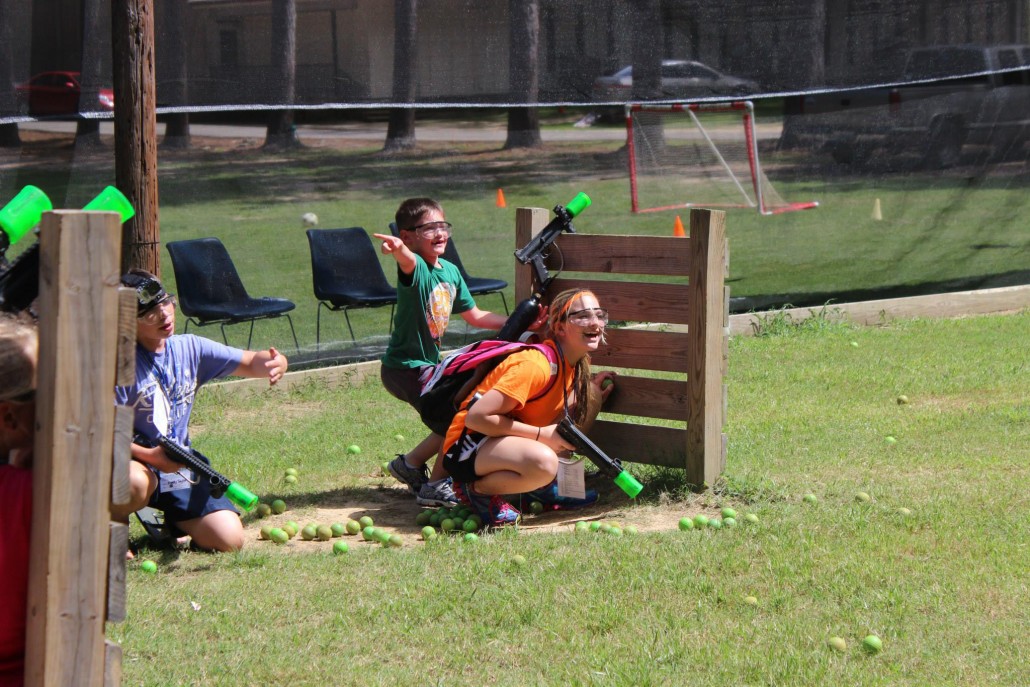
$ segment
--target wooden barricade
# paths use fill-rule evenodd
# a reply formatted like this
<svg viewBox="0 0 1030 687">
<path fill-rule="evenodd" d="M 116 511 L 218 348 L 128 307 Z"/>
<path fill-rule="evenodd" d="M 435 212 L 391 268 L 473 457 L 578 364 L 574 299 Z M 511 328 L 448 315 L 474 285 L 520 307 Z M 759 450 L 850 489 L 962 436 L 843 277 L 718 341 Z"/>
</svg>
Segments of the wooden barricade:
<svg viewBox="0 0 1030 687">
<path fill-rule="evenodd" d="M 52 687 L 118 685 L 121 679 L 121 647 L 104 640 L 105 621 L 123 621 L 125 614 L 125 557 L 129 527 L 110 521 L 110 504 L 128 502 L 128 444 L 132 409 L 115 412 L 113 386 L 132 379 L 135 335 L 135 306 L 132 292 L 119 287 L 122 223 L 116 213 L 58 211 L 44 214 L 40 234 L 39 356 L 34 460 L 32 529 L 25 680 L 26 687 Z"/>
<path fill-rule="evenodd" d="M 551 274 L 562 271 L 547 291 L 551 295 L 573 287 L 592 290 L 615 323 L 607 328 L 607 343 L 591 358 L 594 366 L 621 368 L 616 386 L 599 421 L 590 429 L 590 437 L 614 459 L 683 468 L 691 485 L 710 486 L 725 468 L 725 378 L 728 356 L 728 288 L 724 285 L 728 255 L 724 228 L 725 212 L 695 209 L 690 214 L 689 237 L 623 236 L 562 233 L 550 250 L 546 263 Z M 541 208 L 519 208 L 516 215 L 516 247 L 522 247 L 549 222 L 550 214 Z M 532 294 L 534 279 L 530 265 L 517 265 L 515 287 L 517 301 Z M 675 421 L 677 426 L 642 424 L 605 419 L 607 414 Z M 638 275 L 677 277 L 681 283 L 613 279 L 608 275 Z M 657 371 L 658 378 L 633 371 Z"/>
</svg>

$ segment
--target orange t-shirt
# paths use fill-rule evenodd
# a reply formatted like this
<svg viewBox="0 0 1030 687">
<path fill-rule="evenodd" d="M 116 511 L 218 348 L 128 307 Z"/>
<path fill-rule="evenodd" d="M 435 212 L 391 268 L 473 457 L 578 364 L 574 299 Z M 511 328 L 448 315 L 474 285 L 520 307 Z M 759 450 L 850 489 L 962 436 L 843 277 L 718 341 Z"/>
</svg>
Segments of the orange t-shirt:
<svg viewBox="0 0 1030 687">
<path fill-rule="evenodd" d="M 561 363 L 553 374 L 564 374 L 564 392 L 561 378 L 555 379 L 549 390 L 542 397 L 533 399 L 551 383 L 552 369 L 550 361 L 539 351 L 528 349 L 509 355 L 497 365 L 462 403 L 462 408 L 473 394 L 494 390 L 517 402 L 516 408 L 509 415 L 516 420 L 539 427 L 554 423 L 562 415 L 566 393 L 570 396 L 576 367 Z M 457 441 L 465 427 L 467 411 L 463 409 L 456 414 L 445 436 L 444 453 Z M 554 347 L 551 342 L 546 342 L 548 346 Z"/>
</svg>

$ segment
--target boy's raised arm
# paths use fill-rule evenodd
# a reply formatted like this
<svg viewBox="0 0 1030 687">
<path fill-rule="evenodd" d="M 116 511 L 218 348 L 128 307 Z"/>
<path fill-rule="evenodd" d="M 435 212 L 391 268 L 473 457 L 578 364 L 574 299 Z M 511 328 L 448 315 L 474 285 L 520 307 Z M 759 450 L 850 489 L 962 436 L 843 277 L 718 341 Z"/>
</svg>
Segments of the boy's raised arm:
<svg viewBox="0 0 1030 687">
<path fill-rule="evenodd" d="M 240 364 L 234 374 L 241 376 L 258 378 L 267 376 L 271 385 L 276 384 L 287 370 L 288 364 L 287 358 L 271 346 L 267 351 L 244 351 Z"/>
<path fill-rule="evenodd" d="M 391 255 L 396 260 L 399 267 L 402 272 L 407 275 L 414 272 L 416 264 L 416 259 L 415 255 L 405 244 L 401 238 L 394 236 L 374 233 L 373 236 L 382 241 L 381 252 L 385 255 Z"/>
</svg>

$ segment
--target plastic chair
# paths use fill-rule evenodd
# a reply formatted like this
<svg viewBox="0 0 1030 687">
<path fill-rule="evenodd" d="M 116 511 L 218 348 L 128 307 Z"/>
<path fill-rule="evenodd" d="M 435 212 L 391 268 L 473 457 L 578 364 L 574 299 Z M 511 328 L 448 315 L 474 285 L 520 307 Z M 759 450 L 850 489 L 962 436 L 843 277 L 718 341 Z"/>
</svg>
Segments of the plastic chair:
<svg viewBox="0 0 1030 687">
<path fill-rule="evenodd" d="M 167 244 L 177 284 L 179 305 L 186 318 L 186 333 L 191 322 L 200 327 L 219 323 L 225 343 L 228 344 L 224 325 L 250 322 L 247 349 L 251 344 L 255 320 L 285 316 L 289 323 L 296 347 L 299 353 L 299 345 L 289 312 L 295 309 L 295 304 L 288 299 L 271 297 L 252 298 L 243 285 L 236 268 L 224 245 L 216 237 L 190 240 L 174 241 Z"/>
<path fill-rule="evenodd" d="M 457 267 L 470 292 L 473 296 L 497 293 L 501 296 L 506 314 L 510 314 L 503 291 L 508 287 L 508 283 L 499 279 L 484 278 L 471 276 L 465 268 L 458 253 L 454 239 L 451 237 L 442 257 Z M 396 223 L 390 222 L 389 227 L 392 235 L 399 236 L 399 232 Z"/>
<path fill-rule="evenodd" d="M 368 234 L 362 227 L 339 229 L 310 229 L 306 231 L 310 246 L 314 294 L 319 301 L 316 325 L 316 351 L 320 343 L 320 315 L 323 307 L 330 311 L 343 311 L 352 340 L 357 343 L 348 314 L 349 309 L 372 308 L 390 305 L 391 310 L 389 330 L 392 334 L 393 313 L 397 300 L 397 291 L 388 281 L 379 261 L 378 254 Z"/>
</svg>

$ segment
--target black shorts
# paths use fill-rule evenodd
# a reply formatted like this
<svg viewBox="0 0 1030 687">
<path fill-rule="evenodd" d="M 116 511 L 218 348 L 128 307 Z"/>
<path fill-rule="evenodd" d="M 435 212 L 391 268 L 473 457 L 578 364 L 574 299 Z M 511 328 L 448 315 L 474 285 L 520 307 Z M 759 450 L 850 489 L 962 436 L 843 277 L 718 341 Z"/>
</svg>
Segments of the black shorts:
<svg viewBox="0 0 1030 687">
<path fill-rule="evenodd" d="M 443 456 L 444 466 L 455 482 L 473 482 L 480 477 L 475 470 L 475 464 L 478 451 L 489 437 L 480 433 L 465 429 L 457 440 Z"/>
<path fill-rule="evenodd" d="M 407 403 L 418 410 L 421 392 L 420 376 L 427 367 L 413 368 L 394 368 L 381 365 L 381 380 L 385 389 L 394 397 Z"/>
<path fill-rule="evenodd" d="M 148 505 L 164 513 L 165 523 L 174 527 L 177 522 L 199 518 L 213 512 L 224 510 L 228 510 L 238 514 L 239 512 L 226 496 L 216 498 L 211 495 L 211 483 L 202 477 L 192 486 L 161 491 L 166 481 L 162 481 L 162 473 L 150 468 L 158 477 L 158 485 L 151 497 Z"/>
</svg>

